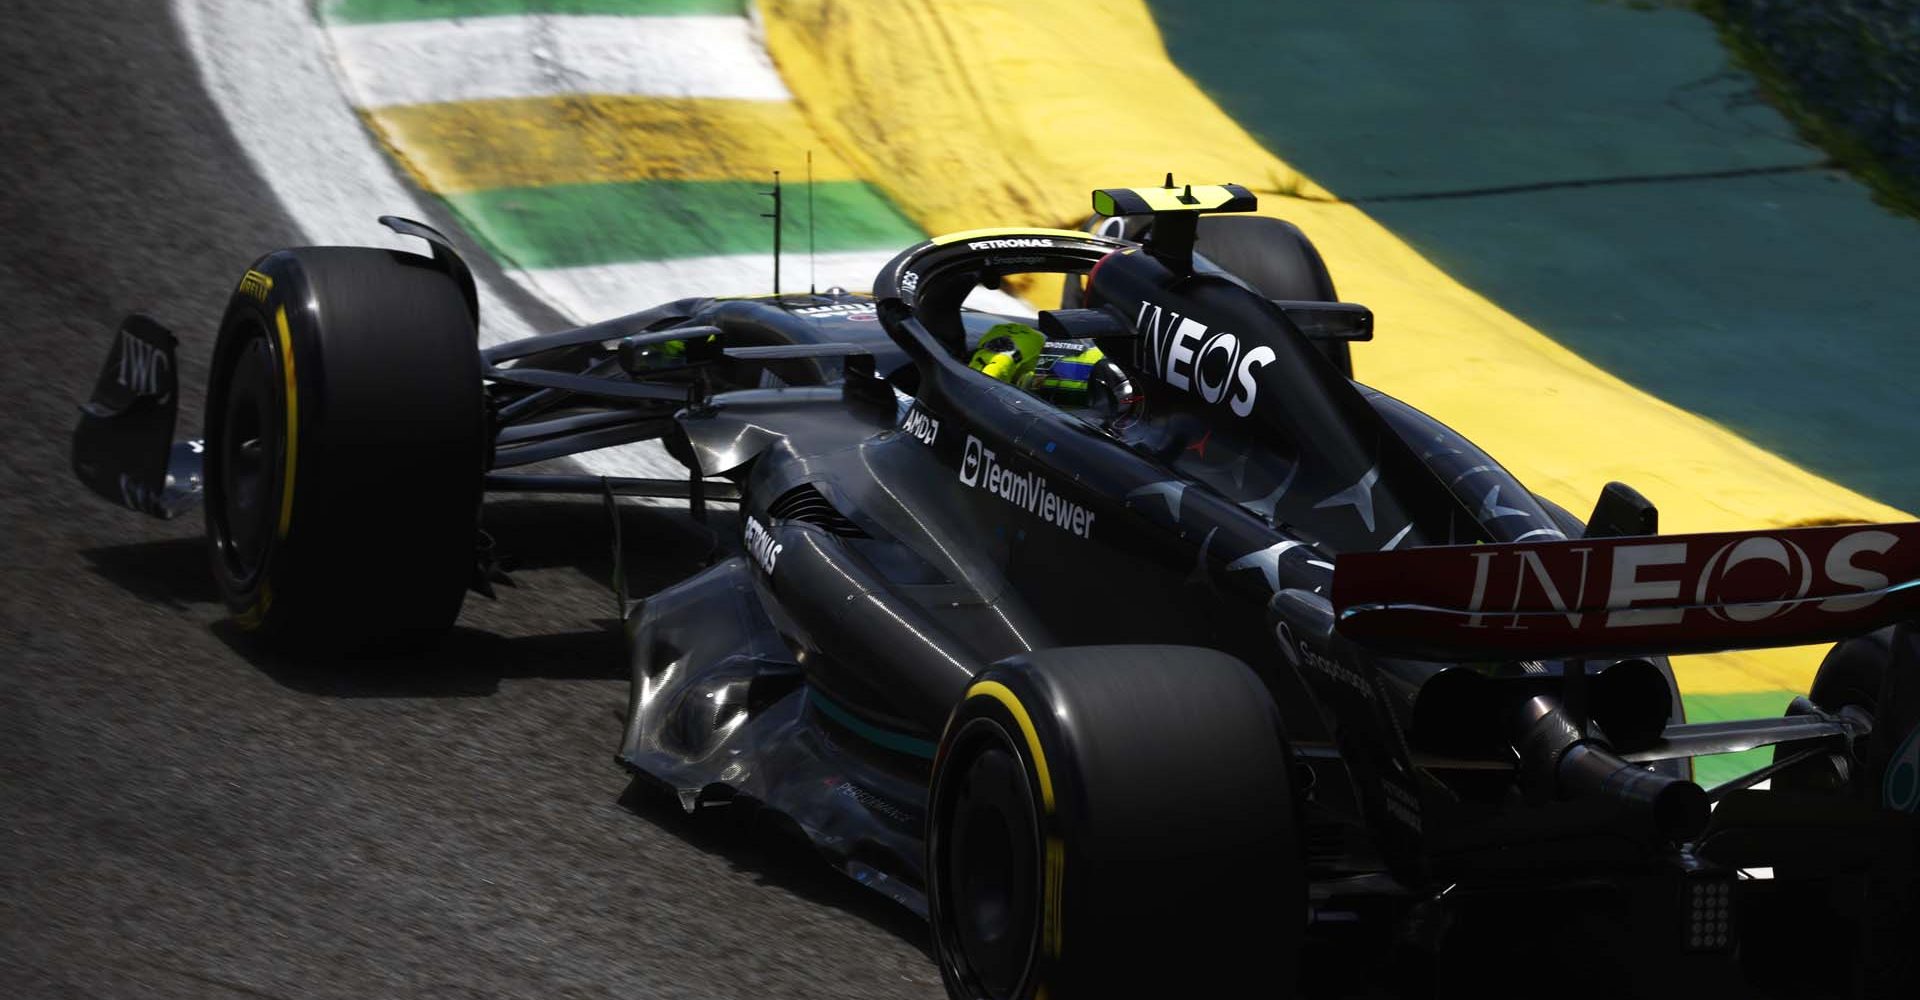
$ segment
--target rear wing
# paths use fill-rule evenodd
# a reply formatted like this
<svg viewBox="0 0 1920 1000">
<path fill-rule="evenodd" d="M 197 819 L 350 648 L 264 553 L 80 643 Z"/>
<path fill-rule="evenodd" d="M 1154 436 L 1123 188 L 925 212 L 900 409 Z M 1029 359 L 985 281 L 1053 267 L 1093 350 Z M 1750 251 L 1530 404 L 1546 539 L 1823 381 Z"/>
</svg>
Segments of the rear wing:
<svg viewBox="0 0 1920 1000">
<path fill-rule="evenodd" d="M 1350 553 L 1337 556 L 1332 595 L 1340 634 L 1374 650 L 1431 660 L 1527 659 L 1694 652 L 1813 643 L 1860 634 L 1920 615 L 1920 522 L 1788 529 L 1765 531 L 1416 548 L 1400 551 Z"/>
</svg>

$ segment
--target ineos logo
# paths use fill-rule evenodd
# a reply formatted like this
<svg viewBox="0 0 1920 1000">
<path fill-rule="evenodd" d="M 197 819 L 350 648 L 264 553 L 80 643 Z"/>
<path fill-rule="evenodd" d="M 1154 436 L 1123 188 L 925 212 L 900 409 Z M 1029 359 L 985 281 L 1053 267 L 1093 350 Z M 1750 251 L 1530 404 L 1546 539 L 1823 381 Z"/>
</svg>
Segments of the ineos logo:
<svg viewBox="0 0 1920 1000">
<path fill-rule="evenodd" d="M 1802 599 L 1809 593 L 1814 582 L 1812 563 L 1805 550 L 1795 543 L 1767 536 L 1754 536 L 1727 543 L 1711 556 L 1702 571 L 1695 590 L 1696 603 L 1706 605 L 1708 614 L 1723 621 L 1746 623 L 1761 621 L 1784 613 L 1794 607 L 1786 601 Z M 1755 561 L 1776 564 L 1788 574 L 1789 583 L 1782 593 L 1782 601 L 1773 603 L 1747 603 L 1721 607 L 1719 597 L 1722 585 L 1740 565 Z"/>
<path fill-rule="evenodd" d="M 964 485 L 973 486 L 977 484 L 982 458 L 982 444 L 977 437 L 969 434 L 959 472 L 959 479 Z"/>
<path fill-rule="evenodd" d="M 1476 565 L 1463 628 L 1486 628 L 1490 617 L 1496 619 L 1530 606 L 1563 614 L 1569 626 L 1578 629 L 1589 612 L 1599 612 L 1603 628 L 1679 625 L 1690 608 L 1678 602 L 1691 596 L 1692 605 L 1717 620 L 1742 626 L 1765 621 L 1808 606 L 1825 613 L 1851 613 L 1881 602 L 1891 581 L 1883 571 L 1859 563 L 1864 554 L 1887 555 L 1901 538 L 1886 530 L 1863 529 L 1835 538 L 1817 560 L 1793 539 L 1764 535 L 1749 535 L 1723 542 L 1703 563 L 1690 559 L 1688 542 L 1679 540 L 1607 546 L 1591 542 L 1521 549 L 1473 551 L 1466 554 Z M 1776 589 L 1754 575 L 1766 571 L 1754 563 L 1776 565 L 1785 577 Z M 1522 615 L 1515 615 L 1499 628 L 1523 629 Z M 1809 599 L 1816 587 L 1824 593 L 1837 595 Z"/>
<path fill-rule="evenodd" d="M 1243 418 L 1252 412 L 1260 387 L 1256 376 L 1261 368 L 1277 360 L 1277 352 L 1264 344 L 1245 349 L 1240 337 L 1230 332 L 1219 330 L 1143 299 L 1134 325 L 1142 332 L 1154 375 L 1173 388 L 1192 392 L 1209 405 L 1226 401 L 1234 414 Z M 1204 372 L 1210 367 L 1218 373 L 1218 379 L 1210 382 Z"/>
</svg>

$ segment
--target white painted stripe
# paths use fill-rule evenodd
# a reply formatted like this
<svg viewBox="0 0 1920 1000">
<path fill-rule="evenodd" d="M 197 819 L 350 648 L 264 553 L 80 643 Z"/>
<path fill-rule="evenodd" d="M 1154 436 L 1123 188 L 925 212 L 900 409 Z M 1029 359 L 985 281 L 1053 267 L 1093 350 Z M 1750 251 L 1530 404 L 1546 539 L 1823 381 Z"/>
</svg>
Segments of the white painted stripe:
<svg viewBox="0 0 1920 1000">
<path fill-rule="evenodd" d="M 568 311 L 581 315 L 601 317 L 635 311 L 672 299 L 693 296 L 741 296 L 772 291 L 772 256 L 768 255 L 732 255 L 548 269 L 532 269 L 514 272 L 516 278 Z M 870 291 L 874 277 L 897 250 L 839 252 L 818 255 L 814 263 L 815 286 L 822 290 L 836 286 L 855 291 Z M 968 298 L 966 305 L 995 312 L 1032 317 L 1036 313 L 1030 305 L 1005 293 L 980 289 Z M 782 255 L 782 290 L 805 291 L 810 283 L 807 258 L 803 255 Z"/>
<path fill-rule="evenodd" d="M 332 26 L 327 29 L 357 104 L 362 107 L 587 93 L 772 100 L 792 99 L 747 18 L 730 16 L 649 17 L 525 15 L 446 20 Z"/>
<path fill-rule="evenodd" d="M 375 221 L 381 213 L 428 218 L 417 196 L 397 178 L 393 164 L 373 142 L 341 90 L 307 0 L 173 0 L 173 12 L 199 68 L 202 84 L 253 166 L 307 242 L 317 244 L 374 245 L 424 252 L 421 242 L 393 234 Z M 616 461 L 601 452 L 580 463 L 598 474 L 678 477 L 685 470 L 654 444 L 624 448 Z M 485 280 L 479 286 L 483 343 L 491 345 L 537 332 Z"/>
</svg>

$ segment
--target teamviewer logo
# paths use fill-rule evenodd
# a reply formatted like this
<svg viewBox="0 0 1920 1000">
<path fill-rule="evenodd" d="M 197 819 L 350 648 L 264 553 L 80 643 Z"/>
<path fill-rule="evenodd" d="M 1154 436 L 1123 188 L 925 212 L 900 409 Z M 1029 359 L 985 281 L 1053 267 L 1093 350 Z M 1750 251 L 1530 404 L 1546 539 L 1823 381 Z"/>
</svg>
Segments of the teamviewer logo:
<svg viewBox="0 0 1920 1000">
<path fill-rule="evenodd" d="M 969 434 L 959 472 L 959 480 L 970 487 L 976 485 L 982 459 L 982 444 L 976 436 Z"/>
</svg>

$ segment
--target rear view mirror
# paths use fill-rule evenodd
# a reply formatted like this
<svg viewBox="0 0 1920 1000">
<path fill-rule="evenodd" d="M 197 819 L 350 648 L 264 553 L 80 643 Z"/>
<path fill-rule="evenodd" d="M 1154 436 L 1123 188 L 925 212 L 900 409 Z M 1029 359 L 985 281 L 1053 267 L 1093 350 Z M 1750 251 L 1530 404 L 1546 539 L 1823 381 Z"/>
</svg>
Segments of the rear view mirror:
<svg viewBox="0 0 1920 1000">
<path fill-rule="evenodd" d="M 1354 303 L 1284 300 L 1269 300 L 1284 312 L 1310 341 L 1371 341 L 1374 319 L 1371 310 L 1366 306 Z"/>
</svg>

